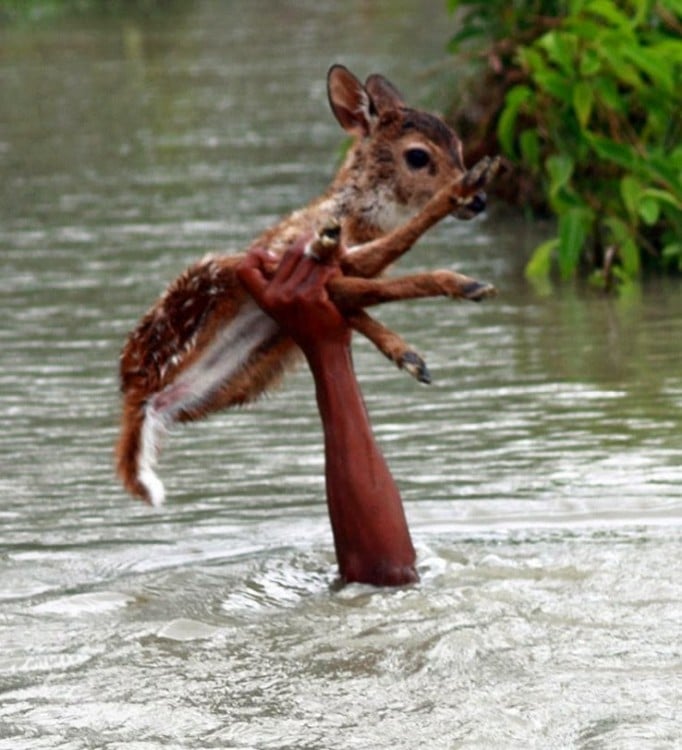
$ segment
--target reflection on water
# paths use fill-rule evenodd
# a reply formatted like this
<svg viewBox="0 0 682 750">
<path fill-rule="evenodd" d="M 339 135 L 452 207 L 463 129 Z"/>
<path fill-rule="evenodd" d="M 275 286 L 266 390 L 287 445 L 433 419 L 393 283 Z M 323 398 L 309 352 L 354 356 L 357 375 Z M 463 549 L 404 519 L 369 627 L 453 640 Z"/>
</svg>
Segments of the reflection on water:
<svg viewBox="0 0 682 750">
<path fill-rule="evenodd" d="M 480 306 L 430 301 L 384 308 L 381 317 L 425 353 L 436 382 L 421 388 L 358 340 L 354 355 L 376 431 L 403 492 L 423 574 L 420 586 L 389 592 L 353 586 L 338 591 L 323 489 L 321 438 L 307 372 L 294 374 L 283 390 L 255 407 L 177 430 L 160 466 L 170 493 L 169 507 L 155 513 L 125 497 L 112 477 L 111 456 L 117 421 L 116 360 L 124 336 L 155 296 L 186 264 L 211 248 L 236 249 L 280 214 L 322 189 L 332 170 L 341 136 L 326 108 L 325 69 L 337 58 L 362 74 L 379 69 L 403 85 L 411 100 L 431 101 L 438 91 L 423 89 L 422 70 L 441 60 L 447 19 L 439 1 L 423 24 L 424 3 L 372 4 L 198 2 L 160 20 L 65 20 L 59 25 L 0 29 L 0 295 L 0 458 L 0 750 L 47 748 L 285 748 L 672 747 L 679 742 L 680 543 L 682 294 L 674 281 L 649 280 L 632 296 L 609 300 L 575 288 L 540 296 L 522 282 L 523 260 L 544 230 L 501 216 L 439 227 L 400 267 L 455 267 L 498 284 L 503 295 Z"/>
</svg>

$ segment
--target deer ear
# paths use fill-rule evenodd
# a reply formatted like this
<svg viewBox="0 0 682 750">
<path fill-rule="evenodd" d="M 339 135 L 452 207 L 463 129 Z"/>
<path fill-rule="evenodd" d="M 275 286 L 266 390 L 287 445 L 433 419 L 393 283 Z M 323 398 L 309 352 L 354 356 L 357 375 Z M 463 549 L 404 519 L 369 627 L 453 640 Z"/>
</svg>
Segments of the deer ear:
<svg viewBox="0 0 682 750">
<path fill-rule="evenodd" d="M 348 69 L 341 65 L 333 65 L 328 72 L 327 84 L 328 96 L 331 108 L 340 125 L 347 131 L 356 135 L 365 136 L 369 134 L 371 126 L 372 103 L 367 92 L 360 82 Z"/>
<path fill-rule="evenodd" d="M 401 94 L 395 86 L 382 76 L 377 74 L 373 74 L 366 79 L 365 88 L 372 102 L 374 108 L 379 115 L 387 111 L 400 109 L 405 106 L 403 98 Z"/>
</svg>

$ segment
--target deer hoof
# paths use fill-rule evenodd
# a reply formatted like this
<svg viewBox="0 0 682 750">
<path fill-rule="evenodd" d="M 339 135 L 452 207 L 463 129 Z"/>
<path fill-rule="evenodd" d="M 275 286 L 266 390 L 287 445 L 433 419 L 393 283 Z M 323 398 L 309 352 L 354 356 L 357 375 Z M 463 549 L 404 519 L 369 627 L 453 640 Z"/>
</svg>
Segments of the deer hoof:
<svg viewBox="0 0 682 750">
<path fill-rule="evenodd" d="M 463 181 L 468 189 L 480 190 L 487 186 L 501 169 L 502 163 L 499 156 L 492 158 L 486 156 L 474 165 L 466 174 Z"/>
<path fill-rule="evenodd" d="M 416 379 L 423 384 L 431 384 L 432 380 L 431 375 L 423 359 L 413 351 L 407 351 L 400 359 L 398 364 L 400 368 L 405 370 Z"/>
<path fill-rule="evenodd" d="M 497 289 L 492 285 L 484 282 L 472 281 L 465 286 L 462 291 L 462 298 L 477 302 L 497 295 Z"/>
<path fill-rule="evenodd" d="M 486 175 L 490 167 L 491 161 L 490 157 L 485 156 L 480 160 L 470 169 L 466 173 L 464 177 L 464 183 L 466 187 L 471 188 L 480 189 L 485 185 L 486 179 Z"/>
</svg>

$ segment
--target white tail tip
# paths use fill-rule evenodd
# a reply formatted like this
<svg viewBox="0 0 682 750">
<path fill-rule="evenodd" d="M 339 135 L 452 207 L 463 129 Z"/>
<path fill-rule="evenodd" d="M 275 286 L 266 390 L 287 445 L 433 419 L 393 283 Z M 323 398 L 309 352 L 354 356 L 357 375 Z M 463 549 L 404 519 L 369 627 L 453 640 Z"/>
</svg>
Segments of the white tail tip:
<svg viewBox="0 0 682 750">
<path fill-rule="evenodd" d="M 142 429 L 138 476 L 138 480 L 146 490 L 149 501 L 155 508 L 163 505 L 165 501 L 165 492 L 163 484 L 154 469 L 161 441 L 166 432 L 166 426 L 162 415 L 149 405 L 146 410 Z"/>
<path fill-rule="evenodd" d="M 163 484 L 153 469 L 149 467 L 142 468 L 138 475 L 138 479 L 145 489 L 150 503 L 155 507 L 161 507 L 165 502 L 165 490 Z"/>
</svg>

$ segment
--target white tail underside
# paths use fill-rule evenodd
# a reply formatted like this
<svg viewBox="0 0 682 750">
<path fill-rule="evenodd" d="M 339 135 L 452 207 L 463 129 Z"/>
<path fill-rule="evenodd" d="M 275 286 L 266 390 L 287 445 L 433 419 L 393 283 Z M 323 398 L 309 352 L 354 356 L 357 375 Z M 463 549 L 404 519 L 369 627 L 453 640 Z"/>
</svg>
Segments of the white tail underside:
<svg viewBox="0 0 682 750">
<path fill-rule="evenodd" d="M 175 382 L 152 397 L 146 405 L 141 437 L 138 478 L 149 494 L 150 503 L 158 507 L 164 503 L 165 495 L 163 484 L 154 470 L 163 437 L 178 414 L 184 410 L 197 409 L 219 388 L 237 373 L 248 360 L 252 352 L 277 332 L 277 324 L 263 312 L 253 300 L 248 300 L 234 319 L 218 333 L 214 341 L 196 362 L 179 376 Z"/>
</svg>

